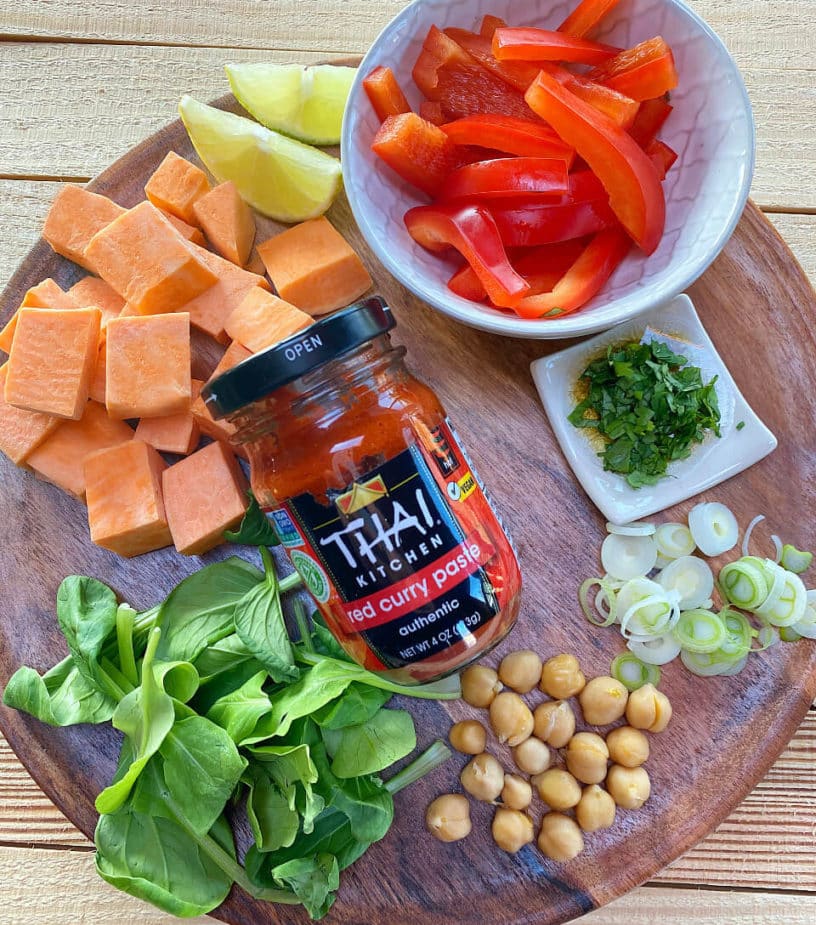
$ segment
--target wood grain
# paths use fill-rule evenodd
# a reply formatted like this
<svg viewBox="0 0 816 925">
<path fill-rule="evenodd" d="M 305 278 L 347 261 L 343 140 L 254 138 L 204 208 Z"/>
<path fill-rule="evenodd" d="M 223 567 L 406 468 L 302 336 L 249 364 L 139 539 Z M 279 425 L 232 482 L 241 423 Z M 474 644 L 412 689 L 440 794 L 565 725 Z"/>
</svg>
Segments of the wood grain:
<svg viewBox="0 0 816 925">
<path fill-rule="evenodd" d="M 0 115 L 0 176 L 88 177 L 98 173 L 135 144 L 175 116 L 179 95 L 188 92 L 204 101 L 220 95 L 227 89 L 222 67 L 226 60 L 262 60 L 309 62 L 326 57 L 318 53 L 152 47 L 48 43 L 8 43 L 0 56 L 0 86 L 25 86 L 25 93 L 4 98 Z M 759 67 L 755 59 L 745 63 L 743 72 L 755 110 L 758 136 L 757 167 L 751 195 L 760 206 L 775 209 L 816 209 L 816 122 L 810 117 L 816 105 L 816 87 L 810 70 Z M 73 113 L 70 121 L 63 118 L 66 111 Z"/>
<path fill-rule="evenodd" d="M 346 874 L 331 921 L 349 923 L 387 917 L 393 925 L 430 925 L 455 917 L 465 925 L 499 916 L 512 923 L 556 923 L 602 904 L 649 877 L 719 823 L 761 777 L 793 733 L 816 693 L 816 649 L 808 644 L 772 649 L 739 677 L 702 683 L 681 670 L 665 673 L 664 688 L 678 707 L 670 736 L 662 736 L 650 765 L 655 790 L 647 812 L 626 815 L 615 829 L 591 840 L 589 850 L 566 869 L 545 863 L 532 848 L 513 858 L 497 854 L 487 835 L 486 807 L 477 808 L 477 834 L 452 851 L 426 837 L 414 808 L 456 781 L 452 765 L 398 799 L 400 820 L 390 836 Z M 338 202 L 330 216 L 367 257 L 378 287 L 396 308 L 413 366 L 440 392 L 515 534 L 527 580 L 526 605 L 511 644 L 581 651 L 589 674 L 603 673 L 618 645 L 614 634 L 596 635 L 564 601 L 569 600 L 581 578 L 594 572 L 602 529 L 599 517 L 576 485 L 546 426 L 527 371 L 528 360 L 559 345 L 501 340 L 454 325 L 408 296 L 366 253 L 345 203 Z M 744 523 L 757 509 L 773 511 L 782 523 L 797 522 L 798 511 L 816 505 L 816 457 L 806 435 L 816 412 L 815 387 L 814 294 L 779 237 L 752 205 L 724 253 L 691 292 L 706 324 L 749 401 L 783 440 L 777 453 L 712 494 L 732 506 Z M 21 663 L 43 666 L 43 654 L 62 650 L 52 615 L 53 593 L 62 574 L 80 569 L 108 581 L 137 606 L 144 606 L 196 565 L 164 552 L 127 564 L 87 543 L 82 509 L 51 488 L 5 466 L 0 506 L 9 553 L 0 564 L 0 585 L 15 588 L 0 623 L 0 683 Z M 117 739 L 106 729 L 49 730 L 20 714 L 3 709 L 0 714 L 3 729 L 43 789 L 86 835 L 94 828 L 93 796 L 112 775 Z M 93 185 L 128 206 L 140 197 L 142 183 L 169 147 L 190 154 L 182 128 L 176 122 L 106 171 Z M 26 287 L 46 274 L 67 282 L 75 272 L 41 244 L 35 247 L 4 293 L 0 311 L 9 315 Z M 235 893 L 218 914 L 236 925 L 278 923 L 278 912 Z M 445 734 L 450 720 L 441 704 L 411 705 L 424 739 Z M 816 541 L 814 524 L 802 524 L 796 540 L 807 547 Z M 771 394 L 754 368 L 774 369 L 776 390 Z M 791 471 L 801 480 L 795 499 L 786 487 Z M 775 329 L 774 340 L 754 336 L 760 324 Z M 48 557 L 37 556 L 44 535 L 52 539 Z M 546 604 L 557 609 L 559 619 L 544 620 Z M 422 844 L 423 865 L 415 864 L 416 845 Z M 375 873 L 385 869 L 400 873 L 387 879 Z M 304 916 L 287 912 L 287 921 L 300 922 Z"/>
</svg>

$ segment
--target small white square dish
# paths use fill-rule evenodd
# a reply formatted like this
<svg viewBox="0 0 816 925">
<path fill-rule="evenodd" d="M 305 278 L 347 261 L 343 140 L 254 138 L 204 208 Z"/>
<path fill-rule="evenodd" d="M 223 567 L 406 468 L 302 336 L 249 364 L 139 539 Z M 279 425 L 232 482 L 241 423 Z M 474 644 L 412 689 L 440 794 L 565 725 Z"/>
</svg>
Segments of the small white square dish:
<svg viewBox="0 0 816 925">
<path fill-rule="evenodd" d="M 690 498 L 738 474 L 768 455 L 777 445 L 777 440 L 746 402 L 704 328 L 688 295 L 680 295 L 664 305 L 578 344 L 535 361 L 530 365 L 534 380 L 552 427 L 566 458 L 586 492 L 608 521 L 621 524 L 649 516 Z M 576 403 L 573 387 L 590 361 L 608 346 L 642 338 L 651 339 L 663 340 L 701 369 L 705 382 L 717 375 L 716 389 L 721 411 L 721 437 L 711 435 L 693 449 L 689 457 L 671 464 L 666 476 L 655 485 L 634 489 L 617 473 L 604 471 L 595 432 L 574 427 L 567 418 Z"/>
</svg>

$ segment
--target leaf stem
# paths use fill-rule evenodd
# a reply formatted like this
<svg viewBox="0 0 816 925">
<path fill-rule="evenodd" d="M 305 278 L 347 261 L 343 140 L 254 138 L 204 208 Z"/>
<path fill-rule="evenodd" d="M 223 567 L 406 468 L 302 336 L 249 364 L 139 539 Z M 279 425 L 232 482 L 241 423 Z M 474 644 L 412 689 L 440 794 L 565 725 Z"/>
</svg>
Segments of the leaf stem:
<svg viewBox="0 0 816 925">
<path fill-rule="evenodd" d="M 279 581 L 279 590 L 281 594 L 287 593 L 288 591 L 296 589 L 302 585 L 302 577 L 296 572 L 293 573 Z"/>
<path fill-rule="evenodd" d="M 311 633 L 309 628 L 307 615 L 302 601 L 299 599 L 294 602 L 295 619 L 298 627 L 301 645 L 309 652 L 314 652 L 314 648 L 311 637 Z"/>
<path fill-rule="evenodd" d="M 450 758 L 452 753 L 442 740 L 437 739 L 422 753 L 413 761 L 392 777 L 385 783 L 385 788 L 393 795 L 411 785 L 441 765 Z"/>
<path fill-rule="evenodd" d="M 133 643 L 133 635 L 136 612 L 125 603 L 118 607 L 116 617 L 116 626 L 117 646 L 120 666 L 123 674 L 134 687 L 140 683 L 135 658 Z"/>
</svg>

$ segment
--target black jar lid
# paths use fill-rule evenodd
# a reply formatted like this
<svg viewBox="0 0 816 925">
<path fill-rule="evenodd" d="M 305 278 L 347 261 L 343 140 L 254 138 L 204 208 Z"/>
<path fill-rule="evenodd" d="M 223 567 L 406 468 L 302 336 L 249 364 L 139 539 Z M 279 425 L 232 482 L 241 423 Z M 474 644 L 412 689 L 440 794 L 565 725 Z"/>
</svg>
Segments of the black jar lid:
<svg viewBox="0 0 816 925">
<path fill-rule="evenodd" d="M 211 415 L 216 419 L 229 415 L 254 402 L 322 365 L 391 330 L 397 323 L 383 298 L 375 296 L 360 301 L 315 323 L 297 334 L 255 355 L 225 372 L 202 389 L 201 395 Z"/>
</svg>

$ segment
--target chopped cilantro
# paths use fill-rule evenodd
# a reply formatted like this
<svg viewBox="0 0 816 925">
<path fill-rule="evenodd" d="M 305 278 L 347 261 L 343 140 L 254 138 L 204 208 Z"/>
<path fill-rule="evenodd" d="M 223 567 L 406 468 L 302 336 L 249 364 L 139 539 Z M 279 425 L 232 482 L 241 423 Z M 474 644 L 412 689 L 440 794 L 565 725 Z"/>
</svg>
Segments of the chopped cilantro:
<svg viewBox="0 0 816 925">
<path fill-rule="evenodd" d="M 741 431 L 745 426 L 745 421 L 743 420 L 736 425 L 736 429 L 737 431 Z"/>
<path fill-rule="evenodd" d="M 674 353 L 665 343 L 654 341 L 646 344 L 633 342 L 608 348 L 605 354 L 589 364 L 579 378 L 579 385 L 586 388 L 586 396 L 570 413 L 569 420 L 575 427 L 596 429 L 605 439 L 607 445 L 600 454 L 606 470 L 622 474 L 633 489 L 656 484 L 666 473 L 669 463 L 689 456 L 694 445 L 702 442 L 709 430 L 720 437 L 720 414 L 715 387 L 717 376 L 704 384 L 700 369 L 689 365 L 686 357 Z"/>
</svg>

